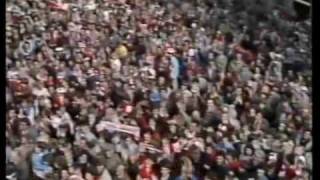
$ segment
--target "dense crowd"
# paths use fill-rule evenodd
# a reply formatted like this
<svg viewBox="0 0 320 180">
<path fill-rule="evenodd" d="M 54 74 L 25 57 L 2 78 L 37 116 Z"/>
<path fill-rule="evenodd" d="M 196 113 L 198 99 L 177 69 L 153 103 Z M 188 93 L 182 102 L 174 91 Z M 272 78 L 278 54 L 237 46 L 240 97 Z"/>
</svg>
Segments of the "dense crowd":
<svg viewBox="0 0 320 180">
<path fill-rule="evenodd" d="M 253 179 L 260 180 L 311 180 L 312 162 L 312 112 L 310 20 L 294 22 L 285 19 L 282 13 L 275 8 L 271 12 L 263 13 L 254 8 L 242 12 L 243 4 L 236 0 L 211 1 L 206 0 L 58 0 L 6 0 L 6 67 L 7 71 L 6 100 L 6 178 L 22 180 L 82 180 L 215 180 Z"/>
</svg>

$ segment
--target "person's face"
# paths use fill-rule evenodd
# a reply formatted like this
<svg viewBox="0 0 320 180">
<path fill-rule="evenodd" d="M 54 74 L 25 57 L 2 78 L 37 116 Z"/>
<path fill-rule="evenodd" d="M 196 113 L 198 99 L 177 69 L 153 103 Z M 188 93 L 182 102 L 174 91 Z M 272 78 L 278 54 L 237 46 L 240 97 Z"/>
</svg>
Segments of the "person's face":
<svg viewBox="0 0 320 180">
<path fill-rule="evenodd" d="M 213 152 L 213 150 L 211 146 L 207 146 L 206 149 L 206 153 L 208 154 L 212 154 Z"/>
<path fill-rule="evenodd" d="M 169 129 L 171 133 L 175 133 L 176 131 L 176 126 L 175 125 L 171 125 L 170 124 Z"/>
<path fill-rule="evenodd" d="M 114 152 L 113 150 L 107 150 L 106 152 L 106 156 L 109 158 L 113 156 Z"/>
<path fill-rule="evenodd" d="M 9 113 L 9 118 L 13 118 L 17 115 L 16 114 L 14 110 L 10 110 Z"/>
<path fill-rule="evenodd" d="M 192 112 L 192 116 L 194 120 L 195 119 L 199 120 L 201 117 L 199 116 L 201 116 L 199 111 L 196 111 L 196 110 Z"/>
<path fill-rule="evenodd" d="M 151 120 L 150 122 L 150 126 L 154 131 L 156 127 L 156 122 L 153 120 Z"/>
<path fill-rule="evenodd" d="M 104 169 L 104 166 L 103 165 L 99 165 L 96 167 L 99 174 L 103 174 L 102 173 Z"/>
<path fill-rule="evenodd" d="M 276 161 L 277 159 L 277 154 L 273 153 L 272 152 L 269 156 L 269 160 L 271 163 Z"/>
<path fill-rule="evenodd" d="M 288 133 L 292 133 L 294 130 L 291 126 L 287 126 L 286 130 Z"/>
<path fill-rule="evenodd" d="M 248 155 L 252 155 L 253 153 L 251 148 L 246 148 L 245 152 L 247 156 Z"/>
<path fill-rule="evenodd" d="M 115 85 L 117 88 L 121 87 L 121 82 L 117 81 L 115 84 Z"/>
<path fill-rule="evenodd" d="M 161 167 L 161 176 L 168 176 L 170 173 L 170 169 L 165 167 Z"/>
<path fill-rule="evenodd" d="M 304 139 L 309 140 L 311 139 L 311 135 L 310 131 L 306 131 L 304 134 Z"/>
<path fill-rule="evenodd" d="M 84 63 L 84 67 L 89 68 L 90 68 L 90 62 L 89 61 L 85 61 Z"/>
<path fill-rule="evenodd" d="M 229 141 L 227 137 L 224 137 L 223 140 L 224 143 L 228 143 Z"/>
<path fill-rule="evenodd" d="M 279 131 L 283 132 L 285 129 L 285 124 L 283 123 L 282 122 L 279 126 Z"/>
<path fill-rule="evenodd" d="M 234 158 L 230 155 L 228 155 L 227 154 L 226 159 L 228 162 L 232 162 Z"/>
<path fill-rule="evenodd" d="M 258 176 L 261 177 L 265 175 L 265 172 L 262 170 L 258 170 Z"/>
<path fill-rule="evenodd" d="M 27 129 L 28 127 L 26 122 L 21 122 L 19 127 L 20 131 L 23 131 Z"/>
<path fill-rule="evenodd" d="M 256 118 L 256 119 L 261 120 L 263 119 L 263 117 L 261 113 L 257 113 Z"/>
<path fill-rule="evenodd" d="M 224 124 L 228 124 L 229 123 L 228 119 L 228 115 L 225 113 L 223 114 L 222 115 L 222 123 Z"/>
<path fill-rule="evenodd" d="M 256 112 L 255 109 L 250 109 L 249 116 L 251 117 L 255 117 L 256 116 Z"/>
<path fill-rule="evenodd" d="M 26 137 L 22 137 L 21 140 L 21 144 L 28 144 L 28 139 Z"/>
<path fill-rule="evenodd" d="M 222 156 L 218 156 L 217 159 L 217 164 L 219 165 L 223 165 L 224 161 L 224 157 Z"/>
<path fill-rule="evenodd" d="M 79 143 L 80 147 L 86 147 L 87 145 L 86 141 L 83 139 L 79 141 L 81 142 Z"/>
<path fill-rule="evenodd" d="M 125 167 L 122 165 L 118 166 L 118 167 L 116 171 L 116 175 L 118 178 L 122 178 L 123 177 L 125 172 L 123 171 L 125 171 Z"/>
<path fill-rule="evenodd" d="M 146 167 L 151 168 L 153 164 L 152 160 L 151 159 L 147 159 L 145 162 Z"/>
<path fill-rule="evenodd" d="M 162 77 L 160 77 L 159 80 L 159 85 L 164 85 L 165 83 L 165 79 Z"/>
<path fill-rule="evenodd" d="M 151 137 L 150 133 L 145 133 L 144 135 L 144 139 L 146 142 L 150 142 L 151 141 Z"/>
<path fill-rule="evenodd" d="M 69 176 L 68 171 L 64 170 L 63 171 L 62 169 L 61 174 L 62 179 L 67 179 Z"/>
</svg>

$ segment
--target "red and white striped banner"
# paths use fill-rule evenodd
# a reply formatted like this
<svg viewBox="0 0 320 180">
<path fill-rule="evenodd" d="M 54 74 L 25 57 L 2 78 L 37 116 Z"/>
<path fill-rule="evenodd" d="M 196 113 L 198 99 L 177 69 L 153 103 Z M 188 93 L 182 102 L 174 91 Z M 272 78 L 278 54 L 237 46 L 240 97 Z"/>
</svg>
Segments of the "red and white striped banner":
<svg viewBox="0 0 320 180">
<path fill-rule="evenodd" d="M 162 153 L 163 151 L 154 147 L 153 145 L 148 144 L 144 143 L 143 145 L 145 149 L 159 153 Z"/>
<path fill-rule="evenodd" d="M 111 122 L 103 122 L 99 124 L 98 125 L 100 130 L 104 129 L 108 130 L 121 132 L 134 135 L 134 136 L 139 137 L 140 135 L 140 128 L 136 126 L 125 125 L 123 124 Z"/>
<path fill-rule="evenodd" d="M 69 4 L 65 3 L 50 1 L 48 3 L 48 7 L 54 10 L 67 11 L 69 10 Z"/>
</svg>

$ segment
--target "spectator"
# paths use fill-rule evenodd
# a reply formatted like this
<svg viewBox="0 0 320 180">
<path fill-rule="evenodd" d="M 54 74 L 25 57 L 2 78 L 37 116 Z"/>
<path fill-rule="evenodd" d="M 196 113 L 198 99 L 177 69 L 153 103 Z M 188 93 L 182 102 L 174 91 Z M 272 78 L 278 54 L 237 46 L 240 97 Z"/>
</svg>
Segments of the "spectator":
<svg viewBox="0 0 320 180">
<path fill-rule="evenodd" d="M 6 101 L 6 150 L 7 178 L 26 179 L 93 179 L 97 180 L 166 179 L 172 180 L 187 179 L 199 180 L 206 179 L 290 179 L 299 178 L 310 179 L 312 142 L 310 130 L 312 126 L 312 111 L 310 79 L 310 45 L 303 39 L 309 39 L 309 24 L 304 22 L 290 23 L 277 14 L 267 13 L 273 3 L 257 2 L 255 6 L 249 2 L 242 8 L 243 2 L 229 1 L 158 1 L 129 0 L 79 1 L 72 0 L 46 1 L 15 1 L 9 0 L 6 5 L 6 66 L 7 70 Z"/>
</svg>

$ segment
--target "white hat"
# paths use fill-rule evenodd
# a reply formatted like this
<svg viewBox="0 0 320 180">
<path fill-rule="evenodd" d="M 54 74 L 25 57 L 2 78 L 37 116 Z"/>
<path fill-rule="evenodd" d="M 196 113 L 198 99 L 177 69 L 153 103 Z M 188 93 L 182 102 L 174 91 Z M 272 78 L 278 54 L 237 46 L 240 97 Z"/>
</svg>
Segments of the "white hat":
<svg viewBox="0 0 320 180">
<path fill-rule="evenodd" d="M 184 90 L 183 93 L 184 94 L 188 97 L 192 97 L 192 93 L 188 90 Z"/>
<path fill-rule="evenodd" d="M 73 175 L 69 177 L 68 180 L 83 180 L 83 178 L 77 175 Z"/>
<path fill-rule="evenodd" d="M 85 7 L 85 9 L 90 10 L 95 10 L 97 6 L 97 4 L 96 4 L 92 1 L 90 1 L 89 4 L 88 3 Z"/>
<path fill-rule="evenodd" d="M 220 129 L 220 130 L 224 132 L 227 131 L 227 127 L 224 125 L 222 125 Z"/>
<path fill-rule="evenodd" d="M 8 31 L 12 30 L 11 26 L 6 26 L 6 31 Z"/>
<path fill-rule="evenodd" d="M 298 160 L 305 164 L 306 164 L 306 158 L 302 155 L 298 157 Z"/>
<path fill-rule="evenodd" d="M 209 127 L 205 130 L 208 132 L 214 132 L 214 129 L 211 127 Z"/>
<path fill-rule="evenodd" d="M 9 78 L 13 78 L 17 77 L 19 73 L 15 71 L 9 71 L 7 74 L 8 79 Z"/>
<path fill-rule="evenodd" d="M 185 133 L 185 134 L 187 138 L 193 138 L 194 137 L 192 133 L 188 131 Z"/>
<path fill-rule="evenodd" d="M 40 135 L 37 139 L 37 143 L 38 142 L 48 143 L 49 142 L 49 138 L 47 136 L 43 135 L 41 137 Z"/>
<path fill-rule="evenodd" d="M 93 75 L 94 74 L 94 70 L 93 69 L 89 69 L 88 72 L 89 75 Z"/>
<path fill-rule="evenodd" d="M 271 58 L 272 59 L 276 58 L 275 57 L 275 53 L 274 52 L 270 52 L 269 55 Z"/>
<path fill-rule="evenodd" d="M 55 48 L 56 53 L 57 52 L 60 52 L 64 50 L 64 48 L 62 47 L 59 47 Z"/>
<path fill-rule="evenodd" d="M 147 77 L 150 79 L 155 79 L 156 77 L 156 73 L 154 69 L 150 68 L 149 67 L 148 71 L 150 75 Z"/>
<path fill-rule="evenodd" d="M 194 57 L 196 52 L 196 50 L 194 49 L 189 49 L 188 54 L 189 57 Z"/>
<path fill-rule="evenodd" d="M 302 86 L 301 89 L 303 91 L 308 92 L 308 88 L 306 86 Z"/>
<path fill-rule="evenodd" d="M 204 150 L 204 146 L 203 143 L 197 140 L 198 141 L 195 141 L 194 145 L 201 149 L 202 150 Z"/>
<path fill-rule="evenodd" d="M 12 12 L 13 11 L 13 7 L 12 6 L 8 6 L 10 7 L 7 7 L 6 11 L 8 12 Z"/>
<path fill-rule="evenodd" d="M 167 49 L 167 53 L 168 53 L 172 54 L 176 52 L 174 48 L 169 48 Z"/>
<path fill-rule="evenodd" d="M 66 93 L 66 89 L 64 88 L 57 88 L 56 92 L 57 91 L 59 93 Z"/>
<path fill-rule="evenodd" d="M 22 114 L 18 114 L 18 116 L 17 117 L 21 119 L 26 117 L 26 116 Z"/>
<path fill-rule="evenodd" d="M 64 75 L 62 74 L 58 74 L 57 77 L 59 79 L 63 79 L 64 77 Z"/>
<path fill-rule="evenodd" d="M 85 48 L 86 47 L 85 43 L 81 42 L 79 44 L 80 49 L 81 48 Z"/>
<path fill-rule="evenodd" d="M 40 31 L 45 31 L 46 30 L 45 27 L 41 26 L 39 28 Z"/>
</svg>

